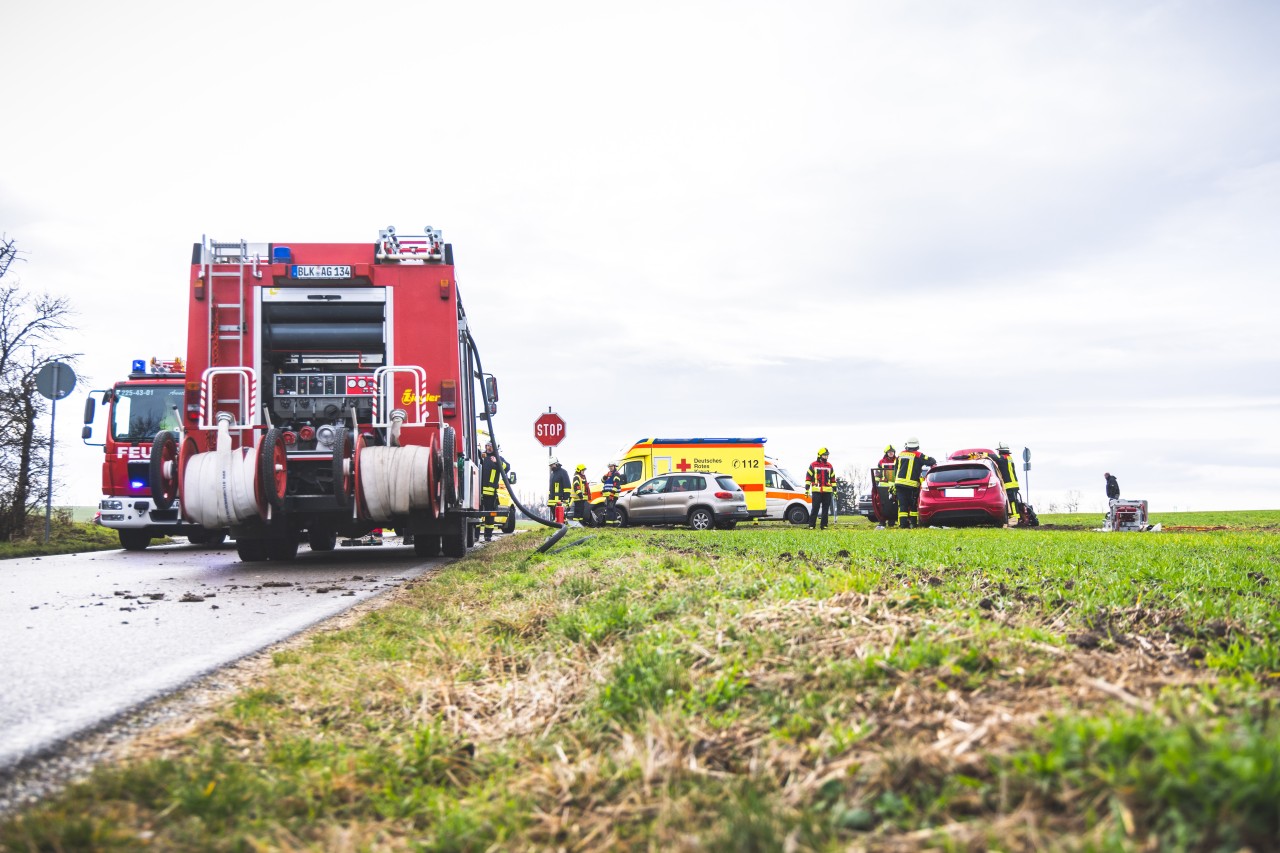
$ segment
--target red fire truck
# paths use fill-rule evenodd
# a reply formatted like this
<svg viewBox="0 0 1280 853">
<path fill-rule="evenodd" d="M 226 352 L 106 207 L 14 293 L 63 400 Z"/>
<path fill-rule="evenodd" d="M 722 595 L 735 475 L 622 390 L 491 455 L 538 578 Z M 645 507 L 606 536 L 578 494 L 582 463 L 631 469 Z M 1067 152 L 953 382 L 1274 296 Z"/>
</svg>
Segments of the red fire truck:
<svg viewBox="0 0 1280 853">
<path fill-rule="evenodd" d="M 104 526 L 117 530 L 122 547 L 128 550 L 144 550 L 154 538 L 176 535 L 187 536 L 193 544 L 220 544 L 225 538 L 225 530 L 208 530 L 182 520 L 178 506 L 157 508 L 152 500 L 149 481 L 150 458 L 155 437 L 163 429 L 177 427 L 183 398 L 184 378 L 182 360 L 162 361 L 154 358 L 149 362 L 135 359 L 128 380 L 117 382 L 111 389 L 91 391 L 86 403 L 82 436 L 86 444 L 105 447 L 102 474 L 102 498 L 99 505 L 99 519 Z M 97 405 L 100 401 L 107 410 L 105 436 L 102 442 L 92 441 Z"/>
<path fill-rule="evenodd" d="M 388 228 L 362 243 L 218 242 L 206 239 L 194 246 L 189 291 L 187 371 L 180 428 L 157 433 L 150 457 L 150 481 L 158 506 L 180 505 L 183 517 L 209 531 L 230 528 L 241 561 L 293 560 L 304 537 L 314 551 L 332 550 L 338 536 L 359 537 L 378 527 L 413 536 L 417 554 L 461 556 L 474 539 L 480 501 L 476 421 L 482 410 L 496 411 L 497 383 L 482 370 L 456 284 L 452 248 L 437 229 L 405 237 Z"/>
</svg>

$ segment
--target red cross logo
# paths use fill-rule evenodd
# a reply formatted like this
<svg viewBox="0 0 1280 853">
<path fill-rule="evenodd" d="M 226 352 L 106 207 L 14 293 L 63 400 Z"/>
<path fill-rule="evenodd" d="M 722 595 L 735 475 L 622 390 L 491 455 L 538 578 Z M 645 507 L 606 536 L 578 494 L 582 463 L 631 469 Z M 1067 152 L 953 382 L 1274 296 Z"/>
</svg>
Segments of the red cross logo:
<svg viewBox="0 0 1280 853">
<path fill-rule="evenodd" d="M 682 458 L 680 463 L 676 467 L 679 471 L 683 472 L 687 472 L 692 466 L 688 463 L 686 459 Z"/>
</svg>

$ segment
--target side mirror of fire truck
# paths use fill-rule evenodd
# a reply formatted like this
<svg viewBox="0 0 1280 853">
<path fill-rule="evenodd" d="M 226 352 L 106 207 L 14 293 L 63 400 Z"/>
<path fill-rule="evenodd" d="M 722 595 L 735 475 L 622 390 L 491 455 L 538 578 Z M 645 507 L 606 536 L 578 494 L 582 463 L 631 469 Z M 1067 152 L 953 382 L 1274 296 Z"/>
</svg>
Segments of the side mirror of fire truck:
<svg viewBox="0 0 1280 853">
<path fill-rule="evenodd" d="M 83 437 L 88 438 L 91 432 L 91 424 L 93 423 L 96 411 L 96 402 L 91 393 L 86 400 L 84 411 L 83 423 L 85 424 L 85 428 Z"/>
</svg>

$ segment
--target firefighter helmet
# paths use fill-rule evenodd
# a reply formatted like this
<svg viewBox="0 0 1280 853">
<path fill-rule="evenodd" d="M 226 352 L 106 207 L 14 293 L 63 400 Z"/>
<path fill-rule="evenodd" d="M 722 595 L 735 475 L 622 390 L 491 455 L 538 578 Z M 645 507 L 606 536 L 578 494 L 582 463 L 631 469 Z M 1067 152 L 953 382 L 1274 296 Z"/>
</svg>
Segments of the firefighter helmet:
<svg viewBox="0 0 1280 853">
<path fill-rule="evenodd" d="M 587 467 L 583 464 L 578 464 L 575 469 L 577 471 L 585 471 Z"/>
<path fill-rule="evenodd" d="M 609 468 L 617 468 L 619 464 L 615 461 L 611 461 L 607 464 Z"/>
<path fill-rule="evenodd" d="M 888 453 L 895 452 L 895 448 L 891 444 L 886 446 L 884 449 L 884 453 Z"/>
<path fill-rule="evenodd" d="M 549 459 L 549 466 L 553 467 L 560 465 L 558 458 L 552 455 Z"/>
<path fill-rule="evenodd" d="M 911 451 L 918 450 L 920 445 L 918 439 L 914 438 L 909 438 L 904 446 L 905 449 Z"/>
<path fill-rule="evenodd" d="M 829 450 L 825 447 L 820 447 L 817 452 L 817 456 L 821 457 L 829 455 Z"/>
<path fill-rule="evenodd" d="M 1001 453 L 1009 453 L 1010 451 L 1008 445 L 1001 441 L 997 446 L 997 451 Z"/>
</svg>

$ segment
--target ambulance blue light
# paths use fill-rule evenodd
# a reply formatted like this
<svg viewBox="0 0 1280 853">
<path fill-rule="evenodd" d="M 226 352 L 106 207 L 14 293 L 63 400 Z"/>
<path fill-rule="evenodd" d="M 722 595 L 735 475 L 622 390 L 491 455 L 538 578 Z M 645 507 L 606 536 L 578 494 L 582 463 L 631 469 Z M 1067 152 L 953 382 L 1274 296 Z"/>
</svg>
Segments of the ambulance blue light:
<svg viewBox="0 0 1280 853">
<path fill-rule="evenodd" d="M 145 373 L 147 369 L 147 362 L 142 359 L 132 361 L 132 368 L 131 372 L 136 373 Z"/>
<path fill-rule="evenodd" d="M 290 247 L 284 246 L 275 246 L 272 250 L 272 262 L 278 264 L 288 264 L 292 262 L 292 255 Z"/>
</svg>

